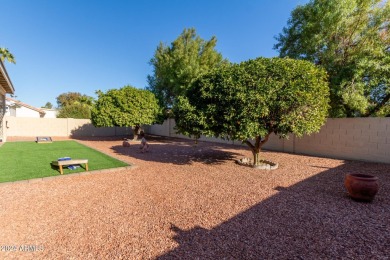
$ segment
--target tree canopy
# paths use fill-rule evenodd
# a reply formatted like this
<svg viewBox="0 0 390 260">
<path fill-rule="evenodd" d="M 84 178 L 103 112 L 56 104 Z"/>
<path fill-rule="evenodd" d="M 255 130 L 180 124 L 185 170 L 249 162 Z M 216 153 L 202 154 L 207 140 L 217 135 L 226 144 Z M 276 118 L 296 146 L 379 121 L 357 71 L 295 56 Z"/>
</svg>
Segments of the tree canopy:
<svg viewBox="0 0 390 260">
<path fill-rule="evenodd" d="M 331 104 L 330 117 L 386 115 L 386 111 L 390 112 L 390 37 L 389 33 L 390 15 L 390 5 L 388 1 L 378 0 L 311 0 L 308 4 L 298 7 L 292 12 L 287 24 L 282 33 L 277 37 L 278 43 L 274 46 L 280 53 L 280 57 L 287 57 L 307 60 L 325 68 L 329 76 Z"/>
<path fill-rule="evenodd" d="M 194 80 L 203 73 L 223 63 L 227 63 L 223 59 L 221 54 L 215 50 L 217 39 L 213 36 L 208 42 L 197 36 L 195 28 L 185 29 L 179 37 L 168 46 L 162 43 L 159 44 L 155 52 L 154 57 L 149 61 L 153 68 L 153 75 L 148 75 L 148 89 L 154 93 L 157 97 L 161 106 L 165 108 L 171 107 L 178 96 L 184 94 Z"/>
<path fill-rule="evenodd" d="M 109 90 L 105 93 L 100 91 L 97 92 L 98 96 L 98 99 L 93 107 L 92 112 L 91 119 L 94 126 L 99 127 L 126 126 L 135 128 L 135 135 L 138 131 L 138 128 L 143 125 L 149 125 L 154 123 L 157 121 L 161 111 L 156 98 L 153 93 L 147 90 L 138 89 L 131 86 L 126 86 L 120 89 L 113 89 Z"/>
<path fill-rule="evenodd" d="M 56 99 L 57 100 L 57 104 L 59 108 L 74 104 L 75 103 L 81 103 L 86 104 L 91 106 L 93 103 L 93 98 L 89 96 L 81 94 L 82 93 L 76 92 L 66 92 L 68 93 L 63 93 L 59 95 Z"/>
<path fill-rule="evenodd" d="M 90 107 L 80 103 L 73 103 L 75 104 L 65 106 L 60 108 L 57 115 L 57 118 L 66 118 L 85 119 L 90 119 L 91 117 L 91 109 Z"/>
<path fill-rule="evenodd" d="M 174 109 L 177 130 L 183 134 L 198 137 L 202 135 L 219 137 L 232 140 L 239 140 L 248 145 L 253 152 L 255 165 L 259 162 L 259 154 L 261 147 L 273 132 L 281 137 L 286 137 L 290 132 L 300 136 L 318 131 L 326 120 L 329 98 L 329 91 L 326 72 L 309 62 L 290 59 L 272 58 L 273 59 L 259 58 L 257 59 L 215 69 L 210 72 L 199 77 L 191 86 L 185 96 L 179 97 Z M 254 139 L 254 144 L 250 141 Z"/>
<path fill-rule="evenodd" d="M 68 92 L 59 95 L 56 99 L 57 99 L 57 104 L 59 109 L 57 117 L 60 118 L 70 118 L 87 119 L 91 118 L 91 110 L 94 100 L 91 96 L 83 95 L 78 92 Z"/>
<path fill-rule="evenodd" d="M 52 109 L 53 107 L 53 106 L 51 102 L 47 102 L 44 106 L 41 107 L 43 108 Z"/>
</svg>

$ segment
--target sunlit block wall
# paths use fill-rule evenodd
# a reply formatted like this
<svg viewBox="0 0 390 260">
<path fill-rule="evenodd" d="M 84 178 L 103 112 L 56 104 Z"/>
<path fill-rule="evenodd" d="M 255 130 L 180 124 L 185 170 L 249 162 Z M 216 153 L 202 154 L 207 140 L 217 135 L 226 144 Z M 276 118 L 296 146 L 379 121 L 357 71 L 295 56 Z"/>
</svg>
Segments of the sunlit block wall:
<svg viewBox="0 0 390 260">
<path fill-rule="evenodd" d="M 328 119 L 326 123 L 321 129 L 319 133 L 300 138 L 290 135 L 288 139 L 281 139 L 273 135 L 263 148 L 269 150 L 328 157 L 342 159 L 346 159 L 368 161 L 390 163 L 390 118 L 342 118 L 338 119 Z M 155 125 L 145 128 L 146 132 L 151 134 L 174 137 L 185 138 L 188 137 L 176 134 L 175 123 L 173 119 L 165 121 L 163 125 Z M 240 141 L 227 141 L 214 138 L 208 138 L 202 137 L 200 141 L 208 141 L 219 142 L 242 145 Z"/>
<path fill-rule="evenodd" d="M 390 163 L 390 118 L 342 118 L 340 119 L 328 119 L 326 123 L 321 129 L 319 133 L 300 138 L 290 135 L 288 139 L 281 139 L 276 136 L 271 136 L 270 140 L 262 148 L 270 150 L 335 158 Z M 72 136 L 76 137 L 103 136 L 122 136 L 131 135 L 131 129 L 123 127 L 109 127 L 97 128 L 92 125 L 90 120 L 86 119 L 36 118 L 22 118 L 7 116 L 4 119 L 3 134 L 7 137 L 53 136 L 61 136 L 65 137 Z M 163 125 L 144 126 L 146 133 L 157 135 L 181 138 L 189 138 L 182 135 L 176 134 L 175 125 L 175 121 L 171 119 L 165 121 Z M 228 141 L 215 138 L 202 137 L 199 141 L 207 141 L 242 145 L 241 141 Z"/>
<path fill-rule="evenodd" d="M 80 137 L 107 136 L 122 136 L 129 135 L 133 132 L 130 128 L 122 127 L 105 127 L 97 128 L 92 125 L 89 119 L 58 118 L 25 118 L 19 117 L 7 116 L 4 118 L 5 126 L 4 126 L 6 137 L 21 137 L 42 136 L 46 136 L 69 137 L 69 136 Z"/>
</svg>

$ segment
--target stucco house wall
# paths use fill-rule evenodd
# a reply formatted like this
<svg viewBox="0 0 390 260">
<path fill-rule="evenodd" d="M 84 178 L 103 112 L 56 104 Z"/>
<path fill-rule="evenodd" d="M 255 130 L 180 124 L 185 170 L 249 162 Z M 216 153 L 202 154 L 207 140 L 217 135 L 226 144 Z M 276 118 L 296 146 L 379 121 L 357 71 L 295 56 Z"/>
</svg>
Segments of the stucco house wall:
<svg viewBox="0 0 390 260">
<path fill-rule="evenodd" d="M 3 126 L 5 110 L 5 90 L 0 86 L 0 143 L 4 141 L 5 141 L 4 133 L 5 131 Z"/>
</svg>

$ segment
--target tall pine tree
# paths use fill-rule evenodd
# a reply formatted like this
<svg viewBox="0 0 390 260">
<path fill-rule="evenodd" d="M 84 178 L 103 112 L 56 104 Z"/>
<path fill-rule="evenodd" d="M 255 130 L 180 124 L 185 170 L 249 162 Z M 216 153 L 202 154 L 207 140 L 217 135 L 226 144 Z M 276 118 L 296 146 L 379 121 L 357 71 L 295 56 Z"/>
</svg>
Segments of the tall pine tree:
<svg viewBox="0 0 390 260">
<path fill-rule="evenodd" d="M 162 43 L 158 46 L 153 57 L 150 62 L 153 67 L 153 75 L 148 75 L 148 89 L 155 94 L 158 99 L 161 106 L 165 108 L 170 108 L 178 96 L 183 95 L 193 81 L 200 75 L 219 65 L 226 63 L 223 59 L 221 54 L 215 50 L 217 39 L 213 36 L 208 42 L 197 36 L 195 28 L 185 29 L 179 37 L 168 46 Z"/>
</svg>

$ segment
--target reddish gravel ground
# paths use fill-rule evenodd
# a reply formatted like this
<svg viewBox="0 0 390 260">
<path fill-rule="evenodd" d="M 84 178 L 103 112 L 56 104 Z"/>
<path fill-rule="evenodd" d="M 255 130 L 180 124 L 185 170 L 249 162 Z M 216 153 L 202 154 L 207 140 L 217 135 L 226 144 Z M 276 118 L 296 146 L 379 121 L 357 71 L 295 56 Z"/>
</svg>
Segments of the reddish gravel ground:
<svg viewBox="0 0 390 260">
<path fill-rule="evenodd" d="M 279 163 L 279 169 L 272 171 L 263 171 L 237 165 L 233 160 L 251 155 L 245 147 L 200 142 L 196 147 L 193 142 L 178 139 L 154 138 L 150 140 L 151 150 L 143 155 L 136 144 L 124 148 L 118 138 L 103 140 L 80 140 L 80 142 L 137 166 L 132 169 L 84 175 L 71 175 L 34 182 L 7 183 L 0 186 L 0 259 L 330 259 L 390 259 L 390 165 L 321 158 L 265 151 L 263 157 Z M 378 175 L 380 182 L 380 189 L 373 203 L 356 202 L 349 198 L 343 184 L 345 175 L 352 172 Z"/>
</svg>

